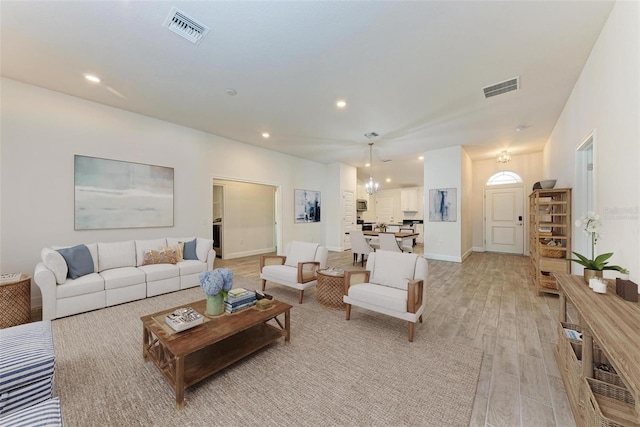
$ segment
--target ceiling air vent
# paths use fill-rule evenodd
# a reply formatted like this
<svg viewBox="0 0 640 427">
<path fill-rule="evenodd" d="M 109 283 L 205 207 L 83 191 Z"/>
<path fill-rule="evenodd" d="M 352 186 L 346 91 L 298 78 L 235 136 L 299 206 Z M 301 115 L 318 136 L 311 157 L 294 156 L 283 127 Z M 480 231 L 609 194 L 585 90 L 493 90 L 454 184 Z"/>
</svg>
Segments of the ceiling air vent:
<svg viewBox="0 0 640 427">
<path fill-rule="evenodd" d="M 181 36 L 195 44 L 200 44 L 205 35 L 210 31 L 210 29 L 193 18 L 174 7 L 173 7 L 170 12 L 164 23 L 164 26 L 173 32 Z"/>
<path fill-rule="evenodd" d="M 379 135 L 375 132 L 372 132 L 364 134 L 365 137 L 369 139 L 377 138 Z"/>
<path fill-rule="evenodd" d="M 519 89 L 519 77 L 517 77 L 489 86 L 483 88 L 485 98 L 487 98 L 505 93 Z"/>
</svg>

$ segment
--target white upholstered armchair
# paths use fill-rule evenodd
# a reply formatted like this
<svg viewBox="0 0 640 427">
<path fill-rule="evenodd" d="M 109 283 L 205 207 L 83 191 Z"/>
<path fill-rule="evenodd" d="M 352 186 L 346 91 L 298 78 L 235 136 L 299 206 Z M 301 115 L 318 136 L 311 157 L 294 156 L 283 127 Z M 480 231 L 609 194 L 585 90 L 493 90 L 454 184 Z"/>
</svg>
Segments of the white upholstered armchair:
<svg viewBox="0 0 640 427">
<path fill-rule="evenodd" d="M 299 303 L 302 303 L 304 290 L 317 284 L 317 277 L 316 270 L 326 268 L 328 252 L 327 248 L 316 243 L 293 241 L 286 246 L 284 255 L 265 255 L 261 256 L 260 275 L 262 282 L 262 290 L 265 290 L 266 282 L 269 281 L 291 287 L 299 290 Z"/>
<path fill-rule="evenodd" d="M 347 304 L 346 311 L 346 320 L 350 319 L 352 305 L 408 321 L 408 338 L 412 343 L 414 335 L 414 326 L 417 321 L 422 322 L 422 317 L 426 304 L 426 288 L 425 284 L 428 272 L 427 260 L 417 254 L 385 251 L 379 250 L 369 255 L 365 271 L 358 271 L 346 272 L 344 296 L 343 301 Z"/>
</svg>

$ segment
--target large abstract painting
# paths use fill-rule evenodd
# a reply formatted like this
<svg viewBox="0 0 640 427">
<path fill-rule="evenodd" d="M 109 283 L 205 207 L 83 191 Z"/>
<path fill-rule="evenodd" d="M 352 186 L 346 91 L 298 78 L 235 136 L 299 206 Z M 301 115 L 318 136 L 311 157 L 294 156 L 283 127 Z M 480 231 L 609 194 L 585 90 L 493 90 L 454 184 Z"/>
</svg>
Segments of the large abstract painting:
<svg viewBox="0 0 640 427">
<path fill-rule="evenodd" d="M 155 227 L 173 226 L 174 220 L 173 206 L 174 178 L 174 169 L 172 168 L 76 155 L 74 160 L 75 206 L 75 230 Z"/>
<path fill-rule="evenodd" d="M 447 189 L 429 189 L 429 221 L 434 222 L 457 222 L 457 188 L 449 188 Z"/>
<path fill-rule="evenodd" d="M 321 202 L 319 191 L 304 190 L 295 189 L 294 192 L 295 218 L 295 223 L 309 223 L 320 222 L 321 216 L 320 202 Z"/>
</svg>

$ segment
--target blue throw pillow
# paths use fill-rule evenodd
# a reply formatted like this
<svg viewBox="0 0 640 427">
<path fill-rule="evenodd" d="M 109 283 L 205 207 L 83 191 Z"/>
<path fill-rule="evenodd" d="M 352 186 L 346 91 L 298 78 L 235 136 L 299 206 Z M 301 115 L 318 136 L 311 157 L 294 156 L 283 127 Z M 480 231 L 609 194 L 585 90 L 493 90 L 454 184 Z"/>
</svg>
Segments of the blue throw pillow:
<svg viewBox="0 0 640 427">
<path fill-rule="evenodd" d="M 74 279 L 94 272 L 94 263 L 90 252 L 86 245 L 82 244 L 70 248 L 66 248 L 57 250 L 66 261 L 68 269 L 68 276 L 72 279 Z"/>
<path fill-rule="evenodd" d="M 197 260 L 196 247 L 196 243 L 197 239 L 194 239 L 193 241 L 187 242 L 184 243 L 184 247 L 183 258 L 186 260 Z"/>
</svg>

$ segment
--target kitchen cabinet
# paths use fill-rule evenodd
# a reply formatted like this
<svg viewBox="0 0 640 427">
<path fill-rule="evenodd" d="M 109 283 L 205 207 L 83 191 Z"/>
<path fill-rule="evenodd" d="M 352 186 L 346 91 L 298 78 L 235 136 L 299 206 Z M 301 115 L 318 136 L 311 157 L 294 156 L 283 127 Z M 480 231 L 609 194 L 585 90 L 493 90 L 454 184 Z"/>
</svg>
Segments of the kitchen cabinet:
<svg viewBox="0 0 640 427">
<path fill-rule="evenodd" d="M 418 212 L 418 197 L 417 190 L 413 189 L 408 190 L 401 190 L 401 210 L 404 212 Z"/>
<path fill-rule="evenodd" d="M 356 197 L 357 199 L 366 200 L 368 203 L 369 201 L 369 195 L 366 191 L 364 185 L 357 185 Z"/>
</svg>

